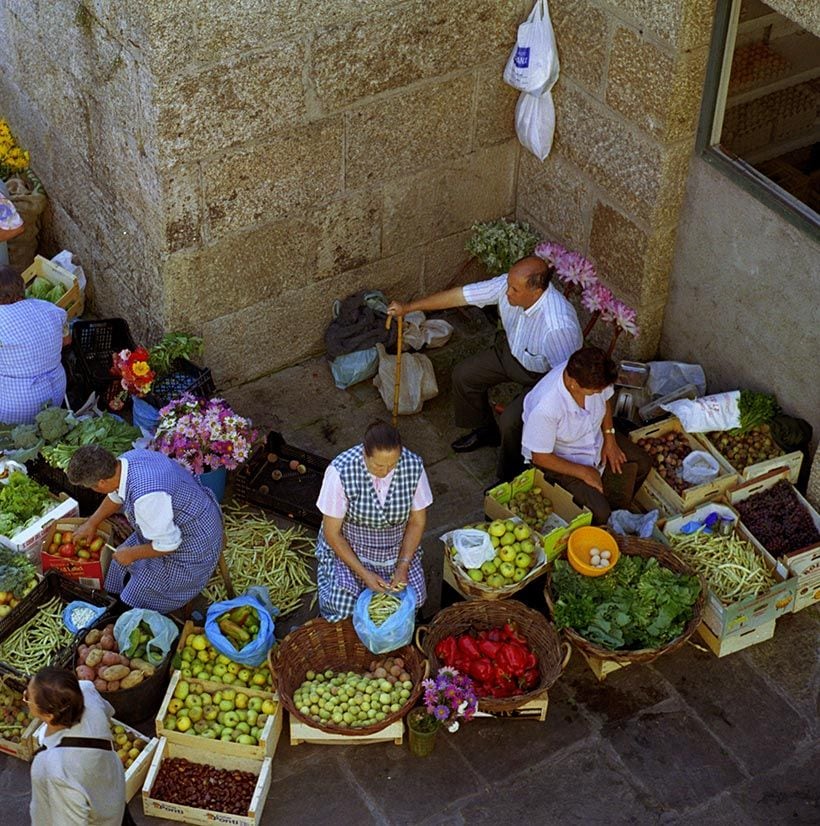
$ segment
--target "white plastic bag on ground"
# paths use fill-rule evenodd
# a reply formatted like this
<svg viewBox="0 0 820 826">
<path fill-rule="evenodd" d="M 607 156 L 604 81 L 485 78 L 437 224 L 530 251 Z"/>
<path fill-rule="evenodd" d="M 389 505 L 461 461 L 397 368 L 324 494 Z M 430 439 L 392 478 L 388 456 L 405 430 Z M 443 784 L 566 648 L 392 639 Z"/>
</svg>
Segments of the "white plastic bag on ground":
<svg viewBox="0 0 820 826">
<path fill-rule="evenodd" d="M 400 391 L 398 413 L 402 415 L 417 413 L 421 411 L 424 401 L 434 397 L 438 394 L 438 388 L 432 363 L 429 358 L 421 354 L 404 352 L 401 357 Z M 388 355 L 383 345 L 378 343 L 379 363 L 378 372 L 373 382 L 379 391 L 388 410 L 392 411 L 393 407 L 396 364 L 396 356 Z"/>
<path fill-rule="evenodd" d="M 452 335 L 454 327 L 442 319 L 427 319 L 424 313 L 420 311 L 414 311 L 404 316 L 403 342 L 406 347 L 413 350 L 419 350 L 426 346 L 431 349 L 440 347 L 447 343 Z"/>
<path fill-rule="evenodd" d="M 516 43 L 506 65 L 503 75 L 504 81 L 515 89 L 535 95 L 539 95 L 550 90 L 558 78 L 559 70 L 559 60 L 554 33 L 550 18 L 547 0 L 537 0 L 527 20 L 518 27 Z"/>
<path fill-rule="evenodd" d="M 684 480 L 691 485 L 696 485 L 708 483 L 717 477 L 720 471 L 720 467 L 717 461 L 712 455 L 705 451 L 692 451 L 684 458 L 682 466 L 682 475 Z"/>
<path fill-rule="evenodd" d="M 541 161 L 545 160 L 551 150 L 555 128 L 555 111 L 551 91 L 538 96 L 526 93 L 521 94 L 517 103 L 515 116 L 517 136 L 521 144 Z"/>
<path fill-rule="evenodd" d="M 683 399 L 660 405 L 662 409 L 678 417 L 685 431 L 691 433 L 728 430 L 740 427 L 740 416 L 739 407 L 740 391 L 732 391 L 724 393 L 703 397 L 693 400 Z"/>
<path fill-rule="evenodd" d="M 479 568 L 485 562 L 491 560 L 496 556 L 489 534 L 482 530 L 465 528 L 452 531 L 452 543 L 457 553 L 457 558 L 464 568 L 472 569 Z"/>
<path fill-rule="evenodd" d="M 63 250 L 53 257 L 51 261 L 76 276 L 80 290 L 84 293 L 87 283 L 87 279 L 83 267 L 73 262 L 73 253 L 67 250 Z"/>
</svg>

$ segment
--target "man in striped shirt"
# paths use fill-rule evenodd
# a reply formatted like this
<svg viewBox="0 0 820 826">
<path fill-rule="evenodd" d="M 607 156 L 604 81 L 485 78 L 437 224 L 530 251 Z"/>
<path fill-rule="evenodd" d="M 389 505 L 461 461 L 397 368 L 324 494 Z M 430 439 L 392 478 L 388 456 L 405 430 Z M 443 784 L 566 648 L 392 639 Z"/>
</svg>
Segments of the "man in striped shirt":
<svg viewBox="0 0 820 826">
<path fill-rule="evenodd" d="M 404 304 L 392 302 L 387 310 L 390 315 L 401 316 L 416 310 L 429 311 L 469 305 L 481 307 L 496 304 L 498 308 L 504 333 L 497 336 L 494 346 L 467 359 L 456 366 L 452 374 L 455 424 L 470 431 L 454 441 L 451 446 L 457 452 L 468 452 L 487 445 L 501 445 L 497 469 L 499 479 L 511 479 L 522 467 L 521 446 L 522 414 L 524 396 L 551 368 L 566 361 L 583 344 L 582 333 L 575 309 L 551 282 L 555 268 L 537 256 L 528 256 L 515 263 L 506 274 L 484 281 L 453 288 Z M 488 392 L 495 385 L 511 381 L 523 385 L 523 391 L 505 408 L 500 421 L 500 434 L 489 405 Z"/>
</svg>

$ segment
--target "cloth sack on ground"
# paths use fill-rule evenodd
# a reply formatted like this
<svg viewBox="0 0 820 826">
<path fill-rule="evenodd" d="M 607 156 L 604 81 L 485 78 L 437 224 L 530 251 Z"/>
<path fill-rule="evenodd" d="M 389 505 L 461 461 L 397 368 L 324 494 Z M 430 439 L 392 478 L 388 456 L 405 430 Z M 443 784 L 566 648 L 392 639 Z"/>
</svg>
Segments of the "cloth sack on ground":
<svg viewBox="0 0 820 826">
<path fill-rule="evenodd" d="M 394 594 L 400 601 L 400 605 L 392 615 L 380 625 L 376 625 L 370 618 L 368 611 L 374 592 L 366 587 L 357 598 L 352 619 L 354 628 L 361 642 L 374 654 L 383 654 L 405 646 L 411 642 L 415 626 L 415 616 L 417 604 L 417 598 L 414 588 L 408 584 L 400 594 Z"/>
<path fill-rule="evenodd" d="M 547 0 L 536 0 L 530 14 L 525 22 L 518 26 L 517 39 L 504 70 L 503 79 L 507 84 L 520 91 L 535 95 L 539 95 L 550 90 L 558 78 L 559 70 L 559 58 Z"/>
<path fill-rule="evenodd" d="M 153 635 L 146 642 L 146 651 L 145 660 L 152 665 L 156 666 L 160 664 L 171 651 L 180 631 L 174 622 L 156 611 L 148 609 L 131 609 L 120 616 L 114 624 L 114 635 L 119 651 L 126 656 L 134 656 L 129 653 L 137 646 L 136 635 L 141 621 L 149 626 Z"/>
<path fill-rule="evenodd" d="M 607 525 L 616 533 L 623 535 L 631 535 L 646 539 L 651 537 L 659 516 L 659 510 L 655 509 L 643 514 L 635 514 L 623 509 L 611 511 Z"/>
<path fill-rule="evenodd" d="M 341 355 L 367 349 L 380 343 L 391 348 L 395 347 L 397 336 L 397 325 L 391 325 L 389 330 L 384 327 L 387 314 L 387 302 L 385 296 L 379 291 L 362 290 L 334 304 L 332 313 L 333 317 L 325 332 L 325 345 L 328 358 L 335 359 Z"/>
<path fill-rule="evenodd" d="M 243 665 L 258 666 L 264 662 L 270 649 L 274 643 L 274 617 L 278 616 L 279 610 L 272 605 L 267 588 L 260 586 L 252 586 L 244 594 L 233 599 L 215 603 L 208 608 L 205 625 L 205 636 L 218 652 Z M 259 630 L 255 638 L 246 643 L 243 647 L 238 649 L 219 625 L 220 618 L 223 614 L 247 606 L 256 609 L 259 622 Z"/>
<path fill-rule="evenodd" d="M 705 484 L 717 477 L 720 471 L 720 465 L 712 455 L 705 451 L 691 451 L 684 459 L 682 465 L 682 475 L 684 480 L 691 485 Z"/>
<path fill-rule="evenodd" d="M 373 377 L 377 372 L 379 361 L 378 351 L 374 346 L 367 349 L 341 355 L 331 361 L 330 366 L 335 386 L 340 389 L 344 389 L 355 384 Z"/>
<path fill-rule="evenodd" d="M 456 530 L 447 535 L 452 546 L 456 551 L 456 558 L 464 568 L 478 568 L 485 562 L 491 560 L 495 557 L 495 550 L 492 544 L 489 534 L 484 531 L 466 528 Z"/>
<path fill-rule="evenodd" d="M 413 350 L 420 350 L 425 347 L 432 349 L 440 347 L 447 343 L 452 335 L 454 327 L 442 319 L 427 319 L 422 311 L 415 311 L 405 315 L 403 321 L 403 346 Z"/>
<path fill-rule="evenodd" d="M 692 433 L 696 433 L 734 429 L 740 427 L 740 414 L 739 407 L 740 391 L 733 391 L 724 393 L 701 397 L 694 400 L 683 399 L 659 405 L 662 409 L 675 415 L 680 421 L 685 431 Z"/>
<path fill-rule="evenodd" d="M 650 371 L 647 383 L 647 388 L 653 397 L 665 396 L 689 384 L 693 384 L 698 389 L 698 395 L 704 395 L 706 391 L 706 378 L 703 368 L 697 364 L 690 364 L 671 361 L 655 361 L 647 363 Z"/>
<path fill-rule="evenodd" d="M 402 353 L 401 360 L 400 390 L 398 412 L 401 416 L 421 412 L 423 402 L 438 395 L 438 388 L 432 363 L 428 357 L 418 353 Z M 379 392 L 388 410 L 392 411 L 393 407 L 396 366 L 396 356 L 388 355 L 383 345 L 379 344 L 377 348 L 379 355 L 379 370 L 373 381 Z"/>
<path fill-rule="evenodd" d="M 24 223 L 24 232 L 7 242 L 9 263 L 14 267 L 22 271 L 32 264 L 37 253 L 42 215 L 47 205 L 47 198 L 38 185 L 21 177 L 12 177 L 6 183 L 10 199 Z"/>
</svg>

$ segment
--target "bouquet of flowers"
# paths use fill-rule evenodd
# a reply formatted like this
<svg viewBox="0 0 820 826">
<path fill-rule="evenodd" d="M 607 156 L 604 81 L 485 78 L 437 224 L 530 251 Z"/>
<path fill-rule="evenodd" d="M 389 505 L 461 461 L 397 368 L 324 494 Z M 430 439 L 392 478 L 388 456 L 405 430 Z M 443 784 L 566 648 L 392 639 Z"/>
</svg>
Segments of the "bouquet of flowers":
<svg viewBox="0 0 820 826">
<path fill-rule="evenodd" d="M 120 377 L 120 383 L 124 391 L 117 400 L 120 408 L 128 394 L 143 397 L 151 391 L 156 374 L 149 365 L 149 353 L 144 347 L 139 347 L 132 351 L 127 349 L 114 353 L 111 374 Z"/>
<path fill-rule="evenodd" d="M 436 724 L 444 726 L 452 733 L 459 729 L 459 719 L 470 720 L 477 710 L 478 702 L 472 680 L 467 676 L 449 667 L 442 667 L 434 679 L 427 679 L 422 682 L 424 689 L 423 698 L 426 712 Z"/>
<path fill-rule="evenodd" d="M 5 180 L 28 169 L 30 160 L 29 152 L 18 145 L 5 119 L 0 119 L 0 180 Z"/>
<path fill-rule="evenodd" d="M 179 462 L 193 473 L 198 474 L 219 468 L 234 469 L 249 458 L 254 443 L 258 435 L 250 420 L 237 415 L 225 400 L 217 398 L 209 400 L 199 399 L 187 393 L 180 398 L 172 401 L 159 411 L 159 421 L 152 447 Z"/>
</svg>

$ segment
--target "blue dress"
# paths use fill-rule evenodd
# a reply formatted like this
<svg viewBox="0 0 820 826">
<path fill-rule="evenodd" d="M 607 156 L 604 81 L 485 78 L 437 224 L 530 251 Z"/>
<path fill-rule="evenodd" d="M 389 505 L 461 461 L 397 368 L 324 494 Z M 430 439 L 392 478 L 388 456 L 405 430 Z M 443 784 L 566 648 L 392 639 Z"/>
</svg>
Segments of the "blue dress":
<svg viewBox="0 0 820 826">
<path fill-rule="evenodd" d="M 61 361 L 63 332 L 67 321 L 66 311 L 51 303 L 37 299 L 26 299 L 9 305 L 0 305 L 0 422 L 11 424 L 31 423 L 44 404 L 61 405 L 65 396 L 66 376 Z"/>
<path fill-rule="evenodd" d="M 147 543 L 136 522 L 133 506 L 139 498 L 149 493 L 164 492 L 171 497 L 175 524 L 181 530 L 182 540 L 178 548 L 161 556 L 138 560 L 129 566 L 124 566 L 112 560 L 104 582 L 107 591 L 119 594 L 122 601 L 133 607 L 152 609 L 162 613 L 174 611 L 199 594 L 209 580 L 218 563 L 223 541 L 223 527 L 221 510 L 211 491 L 204 487 L 195 476 L 172 459 L 155 451 L 134 450 L 121 454 L 128 464 L 123 511 L 136 531 L 123 543 L 123 547 L 132 547 Z M 128 583 L 124 584 L 125 573 L 131 574 Z"/>
<path fill-rule="evenodd" d="M 389 582 L 393 575 L 417 486 L 423 469 L 423 462 L 419 456 L 403 447 L 384 504 L 380 503 L 365 463 L 363 445 L 359 445 L 338 455 L 332 463 L 339 473 L 348 503 L 341 531 L 365 568 Z M 357 597 L 364 589 L 364 583 L 337 555 L 327 542 L 321 528 L 317 541 L 316 554 L 318 561 L 317 578 L 320 614 L 330 621 L 337 621 L 352 615 Z M 418 606 L 426 601 L 426 584 L 422 564 L 422 551 L 419 547 L 408 570 L 408 583 L 416 592 Z"/>
</svg>

